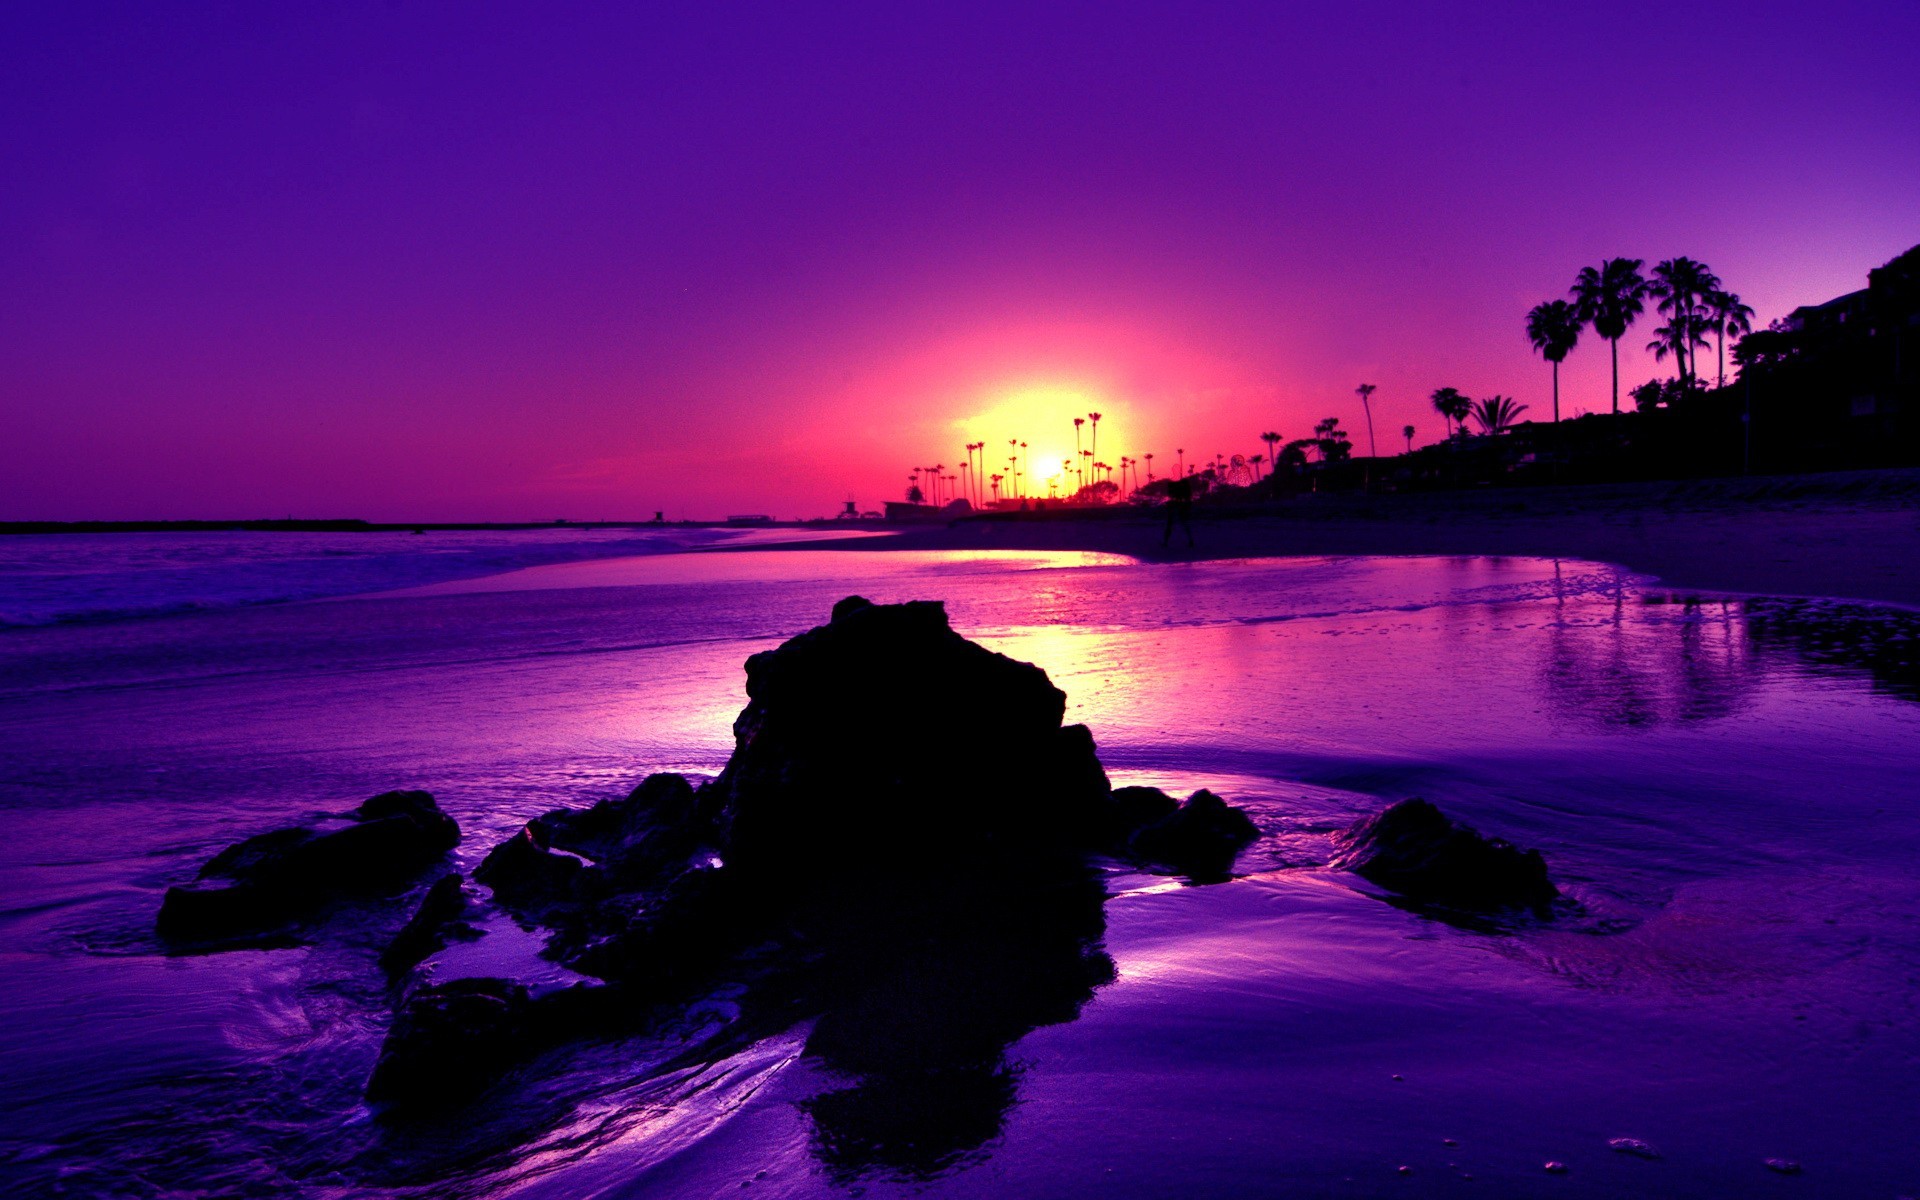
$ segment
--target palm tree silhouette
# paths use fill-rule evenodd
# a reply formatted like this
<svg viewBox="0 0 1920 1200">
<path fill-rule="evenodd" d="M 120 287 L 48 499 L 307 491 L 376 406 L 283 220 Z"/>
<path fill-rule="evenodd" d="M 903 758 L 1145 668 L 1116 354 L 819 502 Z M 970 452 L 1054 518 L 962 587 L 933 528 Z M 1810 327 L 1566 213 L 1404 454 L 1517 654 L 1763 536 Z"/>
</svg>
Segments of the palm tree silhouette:
<svg viewBox="0 0 1920 1200">
<path fill-rule="evenodd" d="M 997 505 L 1000 499 L 1000 489 L 1003 475 L 995 473 L 990 476 L 992 490 L 993 502 Z"/>
<path fill-rule="evenodd" d="M 1566 300 L 1553 300 L 1536 305 L 1527 315 L 1527 335 L 1534 349 L 1551 363 L 1553 376 L 1553 420 L 1557 423 L 1559 419 L 1558 384 L 1558 366 L 1576 345 L 1582 324 L 1575 305 Z"/>
<path fill-rule="evenodd" d="M 1280 433 L 1272 431 L 1260 433 L 1260 439 L 1268 445 L 1268 459 L 1277 471 L 1278 462 L 1277 453 L 1277 446 L 1283 439 Z"/>
<path fill-rule="evenodd" d="M 1471 414 L 1487 434 L 1499 434 L 1517 422 L 1519 416 L 1528 406 L 1516 403 L 1509 397 L 1496 395 L 1478 401 L 1473 405 Z"/>
<path fill-rule="evenodd" d="M 1150 484 L 1153 480 L 1152 464 L 1154 456 L 1152 453 L 1147 453 L 1142 456 L 1147 466 L 1148 476 L 1148 481 Z"/>
<path fill-rule="evenodd" d="M 1090 451 L 1097 456 L 1097 441 L 1098 423 L 1102 418 L 1102 414 L 1098 412 L 1089 412 L 1088 417 L 1091 424 L 1090 439 Z"/>
<path fill-rule="evenodd" d="M 1738 295 L 1723 289 L 1716 288 L 1707 295 L 1705 302 L 1709 317 L 1717 339 L 1717 387 L 1724 388 L 1725 338 L 1730 334 L 1737 338 L 1751 332 L 1754 310 L 1743 303 Z"/>
<path fill-rule="evenodd" d="M 1074 417 L 1073 422 L 1075 431 L 1076 445 L 1075 457 L 1076 473 L 1082 452 L 1081 445 L 1081 431 L 1086 419 L 1079 417 Z M 1080 477 L 1080 483 L 1084 486 L 1084 476 Z"/>
<path fill-rule="evenodd" d="M 1377 457 L 1377 449 L 1374 438 L 1374 429 L 1370 409 L 1370 395 L 1377 390 L 1377 386 L 1370 383 L 1363 383 L 1355 389 L 1357 395 L 1361 398 L 1369 430 L 1369 457 Z"/>
<path fill-rule="evenodd" d="M 1668 317 L 1668 323 L 1656 331 L 1656 339 L 1647 347 L 1663 360 L 1669 352 L 1674 354 L 1682 381 L 1690 385 L 1695 375 L 1691 352 L 1706 345 L 1705 331 L 1710 319 L 1703 303 L 1707 295 L 1719 289 L 1720 280 L 1702 263 L 1685 256 L 1662 261 L 1652 270 L 1648 290 L 1658 301 L 1658 310 Z"/>
<path fill-rule="evenodd" d="M 1581 268 L 1571 292 L 1580 323 L 1592 325 L 1596 333 L 1612 344 L 1612 412 L 1619 413 L 1618 341 L 1643 311 L 1649 284 L 1640 273 L 1644 259 L 1610 258 L 1603 261 L 1599 268 Z"/>
<path fill-rule="evenodd" d="M 1447 423 L 1447 433 L 1450 437 L 1456 424 L 1464 431 L 1464 421 L 1472 406 L 1472 401 L 1457 389 L 1450 387 L 1440 387 L 1431 394 L 1431 403 L 1434 410 L 1440 414 Z"/>
<path fill-rule="evenodd" d="M 1408 424 L 1403 427 L 1403 436 L 1406 441 L 1408 454 L 1412 453 L 1412 447 L 1411 443 L 1416 431 L 1413 424 Z"/>
<path fill-rule="evenodd" d="M 1185 478 L 1184 465 L 1184 450 L 1178 447 L 1176 451 L 1177 457 L 1177 478 Z"/>
</svg>

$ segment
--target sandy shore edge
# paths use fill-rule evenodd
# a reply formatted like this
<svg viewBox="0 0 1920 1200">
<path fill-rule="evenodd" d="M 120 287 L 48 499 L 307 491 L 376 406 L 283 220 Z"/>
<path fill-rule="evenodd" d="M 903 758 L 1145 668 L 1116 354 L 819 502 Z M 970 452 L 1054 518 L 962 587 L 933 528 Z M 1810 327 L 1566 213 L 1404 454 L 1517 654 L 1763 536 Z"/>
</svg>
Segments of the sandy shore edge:
<svg viewBox="0 0 1920 1200">
<path fill-rule="evenodd" d="M 1070 515 L 1026 514 L 901 529 L 891 537 L 850 539 L 840 548 L 916 550 L 1014 549 L 1103 551 L 1159 562 L 1283 556 L 1408 555 L 1561 557 L 1614 563 L 1683 591 L 1821 597 L 1920 607 L 1920 470 L 1902 469 L 1790 476 L 1378 496 L 1302 496 L 1247 510 L 1196 509 L 1191 549 L 1178 529 L 1166 546 L 1159 515 L 1119 509 Z M 828 549 L 831 542 L 793 543 L 793 548 Z"/>
</svg>

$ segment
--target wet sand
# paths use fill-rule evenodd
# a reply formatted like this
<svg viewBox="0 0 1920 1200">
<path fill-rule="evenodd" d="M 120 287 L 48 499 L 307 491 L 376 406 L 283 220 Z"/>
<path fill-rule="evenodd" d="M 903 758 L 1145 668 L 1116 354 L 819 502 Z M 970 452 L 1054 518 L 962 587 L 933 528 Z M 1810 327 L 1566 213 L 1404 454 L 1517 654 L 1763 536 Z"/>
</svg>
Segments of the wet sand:
<svg viewBox="0 0 1920 1200">
<path fill-rule="evenodd" d="M 1158 515 L 1111 510 L 1065 518 L 973 519 L 941 527 L 909 528 L 883 544 L 894 549 L 1051 549 L 1123 553 L 1152 561 L 1276 556 L 1457 555 L 1568 558 L 1615 563 L 1684 591 L 1853 599 L 1920 607 L 1920 470 L 1889 470 L 1737 479 L 1376 496 L 1303 496 L 1254 509 L 1196 509 L 1191 550 L 1176 529 L 1171 548 L 1160 544 L 1164 525 Z"/>
</svg>

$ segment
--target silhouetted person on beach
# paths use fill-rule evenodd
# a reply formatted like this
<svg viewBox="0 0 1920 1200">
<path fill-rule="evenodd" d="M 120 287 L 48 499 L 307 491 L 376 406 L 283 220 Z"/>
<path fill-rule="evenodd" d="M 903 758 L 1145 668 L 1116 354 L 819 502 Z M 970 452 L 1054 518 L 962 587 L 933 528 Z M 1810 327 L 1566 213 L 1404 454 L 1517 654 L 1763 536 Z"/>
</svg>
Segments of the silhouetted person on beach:
<svg viewBox="0 0 1920 1200">
<path fill-rule="evenodd" d="M 1169 545 L 1176 521 L 1185 533 L 1189 546 L 1195 545 L 1191 528 L 1192 484 L 1185 478 L 1170 480 L 1166 508 L 1167 517 L 1163 538 L 1163 546 Z"/>
</svg>

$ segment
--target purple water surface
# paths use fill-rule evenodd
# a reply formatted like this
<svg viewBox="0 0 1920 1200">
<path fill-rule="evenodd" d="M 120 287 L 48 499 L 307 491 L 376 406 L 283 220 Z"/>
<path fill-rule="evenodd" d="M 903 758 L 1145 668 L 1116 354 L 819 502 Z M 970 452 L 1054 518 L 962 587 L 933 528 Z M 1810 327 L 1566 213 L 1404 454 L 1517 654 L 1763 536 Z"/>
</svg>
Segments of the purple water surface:
<svg viewBox="0 0 1920 1200">
<path fill-rule="evenodd" d="M 20 1194 L 80 1195 L 1032 1196 L 1885 1195 L 1920 1189 L 1920 882 L 1910 867 L 1920 849 L 1920 617 L 1850 604 L 1676 597 L 1607 565 L 1542 560 L 1323 559 L 1146 565 L 1104 556 L 893 554 L 857 551 L 669 555 L 550 565 L 391 595 L 8 630 L 0 636 L 0 1180 Z M 1041 1028 L 1011 1047 L 1012 1099 L 993 1134 L 932 1173 L 836 1172 L 824 1161 L 800 1102 L 831 1085 L 793 1030 L 696 1062 L 673 1056 L 730 1018 L 724 994 L 645 1034 L 556 1053 L 455 1121 L 398 1134 L 370 1119 L 358 1096 L 391 1008 L 371 958 L 402 912 L 300 948 L 168 957 L 150 936 L 160 892 L 225 842 L 396 786 L 428 787 L 462 823 L 466 865 L 536 811 L 611 796 L 651 769 L 715 770 L 727 756 L 745 656 L 822 620 L 833 601 L 855 591 L 877 600 L 943 598 L 960 630 L 1050 671 L 1118 781 L 1213 787 L 1252 810 L 1266 834 L 1227 884 L 1201 887 L 1115 870 L 1105 940 L 1119 972 L 1072 1021 Z M 1455 927 L 1394 906 L 1370 886 L 1322 867 L 1334 828 L 1414 793 L 1487 830 L 1541 848 L 1582 915 L 1498 932 Z M 882 702 L 942 711 L 939 680 Z M 1623 1136 L 1658 1147 L 1651 1161 L 1608 1149 Z M 1797 1178 L 1764 1167 L 1776 1156 L 1804 1165 Z"/>
</svg>

